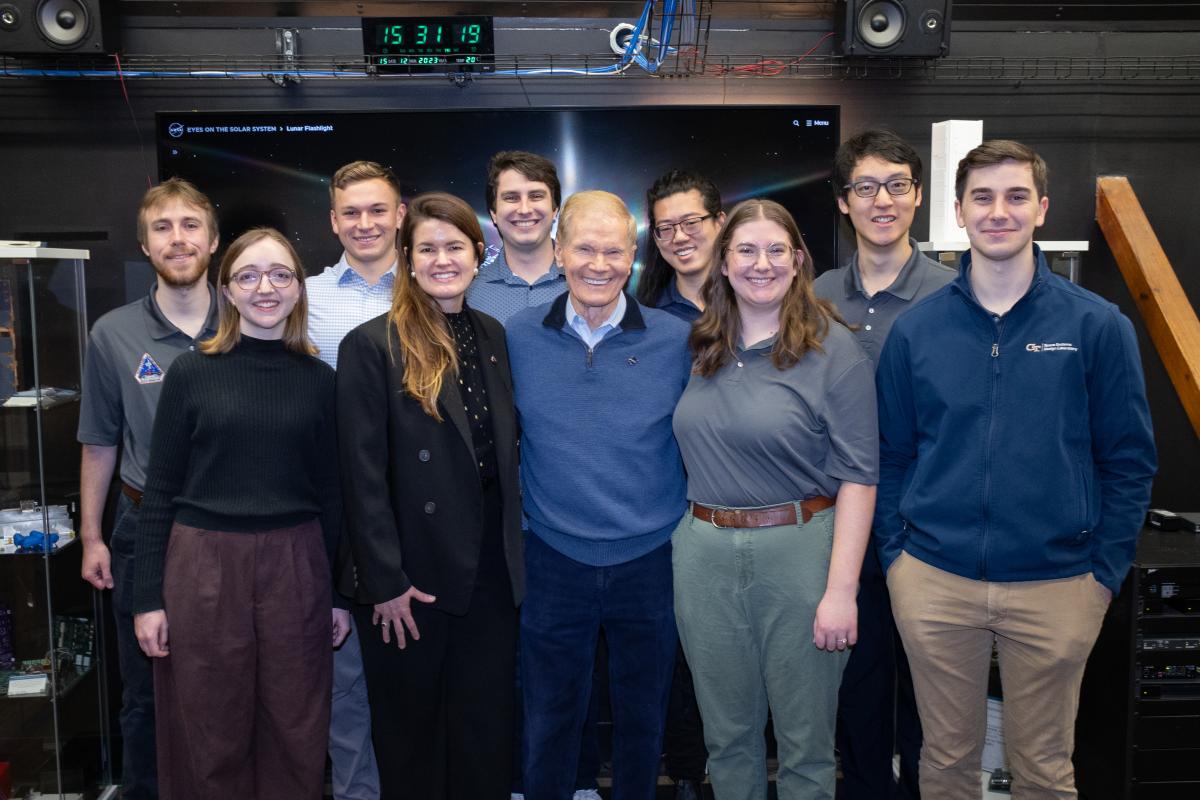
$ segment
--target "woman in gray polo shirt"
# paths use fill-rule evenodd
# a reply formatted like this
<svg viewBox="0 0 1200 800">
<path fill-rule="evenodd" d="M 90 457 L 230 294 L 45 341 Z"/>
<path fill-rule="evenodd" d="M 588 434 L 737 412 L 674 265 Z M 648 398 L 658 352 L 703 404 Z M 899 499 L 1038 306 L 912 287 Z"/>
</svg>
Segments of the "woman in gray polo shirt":
<svg viewBox="0 0 1200 800">
<path fill-rule="evenodd" d="M 681 640 L 693 672 L 708 745 L 710 775 L 718 800 L 763 800 L 768 795 L 763 730 L 771 708 L 779 751 L 778 788 L 780 798 L 833 798 L 835 789 L 834 737 L 838 687 L 848 650 L 857 640 L 857 579 L 869 535 L 878 471 L 877 421 L 872 365 L 831 306 L 813 296 L 813 262 L 792 216 L 776 202 L 754 199 L 736 205 L 720 233 L 704 289 L 707 308 L 692 332 L 694 374 L 675 412 L 674 427 L 687 470 L 690 507 L 673 536 L 676 613 Z"/>
</svg>

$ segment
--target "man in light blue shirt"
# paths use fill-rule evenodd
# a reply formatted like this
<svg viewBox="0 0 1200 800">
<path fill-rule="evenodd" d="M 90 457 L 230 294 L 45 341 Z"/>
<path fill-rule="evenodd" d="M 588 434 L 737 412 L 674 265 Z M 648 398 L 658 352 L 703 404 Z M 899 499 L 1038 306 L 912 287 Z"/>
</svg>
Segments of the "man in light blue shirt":
<svg viewBox="0 0 1200 800">
<path fill-rule="evenodd" d="M 356 326 L 390 310 L 397 260 L 396 233 L 407 209 L 401 199 L 399 183 L 390 169 L 371 162 L 358 161 L 342 166 L 331 179 L 331 224 L 344 249 L 341 259 L 318 275 L 310 276 L 305 283 L 309 304 L 309 336 L 319 349 L 319 356 L 336 369 L 338 347 L 343 337 Z"/>
<path fill-rule="evenodd" d="M 504 324 L 509 316 L 525 308 L 550 302 L 566 290 L 565 278 L 554 257 L 554 244 L 551 234 L 561 201 L 561 188 L 554 164 L 544 157 L 521 151 L 501 151 L 489 160 L 486 196 L 489 212 L 504 245 L 497 255 L 482 265 L 467 294 L 468 305 L 493 317 Z"/>
<path fill-rule="evenodd" d="M 399 183 L 391 169 L 373 162 L 355 161 L 340 168 L 330 181 L 332 229 L 345 249 L 339 262 L 305 281 L 309 307 L 308 334 L 319 349 L 319 357 L 336 369 L 338 348 L 343 337 L 355 327 L 390 310 L 398 255 L 395 236 L 405 213 Z M 334 800 L 379 800 L 379 781 L 371 737 L 370 713 L 362 665 L 361 649 L 347 615 L 346 624 L 352 631 L 342 646 L 335 651 L 329 750 L 332 766 L 332 787 Z"/>
<path fill-rule="evenodd" d="M 596 328 L 592 328 L 586 319 L 576 311 L 574 304 L 566 303 L 566 319 L 568 324 L 580 337 L 590 349 L 594 349 L 597 344 L 610 332 L 616 329 L 627 308 L 627 301 L 623 292 L 618 297 L 616 306 L 612 313 L 600 324 Z"/>
</svg>

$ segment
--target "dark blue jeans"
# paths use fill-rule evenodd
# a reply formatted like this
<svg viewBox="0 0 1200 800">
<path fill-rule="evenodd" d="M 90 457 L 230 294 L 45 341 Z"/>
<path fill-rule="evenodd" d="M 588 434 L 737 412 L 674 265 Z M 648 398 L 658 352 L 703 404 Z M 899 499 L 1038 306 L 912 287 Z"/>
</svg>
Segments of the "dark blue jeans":
<svg viewBox="0 0 1200 800">
<path fill-rule="evenodd" d="M 677 644 L 673 602 L 671 547 L 669 543 L 631 562 L 607 567 L 594 567 L 577 562 L 553 550 L 535 535 L 528 534 L 525 549 L 528 592 L 521 610 L 520 650 L 525 721 L 524 744 L 524 780 L 526 800 L 560 800 L 573 794 L 581 735 L 588 708 L 597 639 L 602 629 L 608 645 L 610 688 L 613 717 L 613 800 L 652 800 L 658 776 L 665 715 Z"/>
<path fill-rule="evenodd" d="M 895 628 L 885 577 L 874 549 L 868 548 L 861 573 L 858 597 L 858 643 L 853 649 L 843 674 L 839 697 L 837 743 L 843 776 L 840 796 L 847 800 L 916 800 L 920 797 L 917 779 L 917 768 L 922 737 L 907 660 Z M 898 751 L 901 757 L 901 779 L 898 785 L 893 777 L 893 751 Z"/>
<path fill-rule="evenodd" d="M 125 800 L 152 800 L 158 796 L 155 737 L 155 718 L 152 662 L 141 650 L 134 632 L 133 619 L 134 549 L 139 510 L 126 495 L 119 494 L 113 533 L 110 541 L 111 569 L 114 583 L 113 603 L 122 693 L 122 703 L 119 718 L 123 747 L 121 778 L 122 796 Z"/>
</svg>

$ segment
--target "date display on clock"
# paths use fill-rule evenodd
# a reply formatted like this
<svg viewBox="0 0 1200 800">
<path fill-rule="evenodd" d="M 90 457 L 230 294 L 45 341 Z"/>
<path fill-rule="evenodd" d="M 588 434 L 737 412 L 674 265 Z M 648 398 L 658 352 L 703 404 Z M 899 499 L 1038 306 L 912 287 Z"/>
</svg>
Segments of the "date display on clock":
<svg viewBox="0 0 1200 800">
<path fill-rule="evenodd" d="M 397 73 L 481 71 L 494 71 L 494 41 L 493 18 L 489 16 L 438 16 L 434 17 L 402 17 L 366 18 L 362 20 L 364 52 L 370 64 L 379 72 Z"/>
</svg>

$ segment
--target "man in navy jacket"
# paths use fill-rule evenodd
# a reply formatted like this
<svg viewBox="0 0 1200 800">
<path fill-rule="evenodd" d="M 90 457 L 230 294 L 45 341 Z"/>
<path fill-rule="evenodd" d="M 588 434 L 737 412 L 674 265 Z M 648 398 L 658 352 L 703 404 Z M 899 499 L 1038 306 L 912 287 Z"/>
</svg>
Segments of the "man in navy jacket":
<svg viewBox="0 0 1200 800">
<path fill-rule="evenodd" d="M 958 164 L 956 214 L 971 243 L 956 280 L 899 317 L 885 345 L 877 372 L 881 447 L 881 474 L 874 532 L 897 623 L 910 659 L 925 738 L 919 767 L 923 800 L 955 800 L 978 795 L 990 653 L 996 640 L 1005 699 L 1004 730 L 1015 796 L 1074 798 L 1073 731 L 1083 670 L 1111 597 L 1118 591 L 1132 561 L 1157 462 L 1133 325 L 1111 303 L 1051 273 L 1033 238 L 1047 211 L 1045 162 L 1033 150 L 1015 141 L 986 141 Z"/>
</svg>

